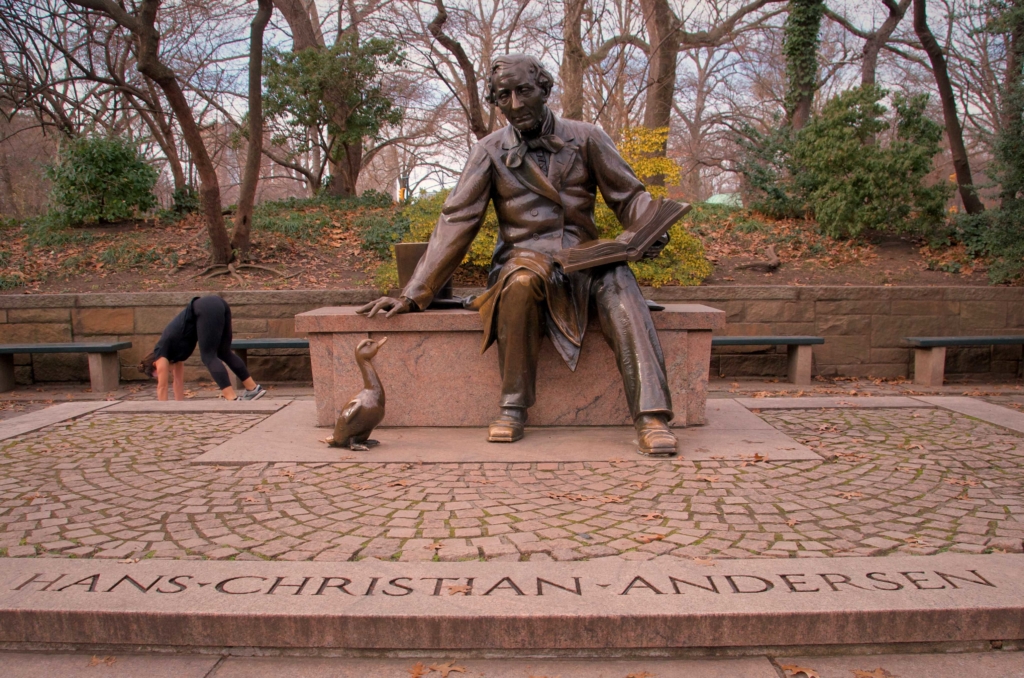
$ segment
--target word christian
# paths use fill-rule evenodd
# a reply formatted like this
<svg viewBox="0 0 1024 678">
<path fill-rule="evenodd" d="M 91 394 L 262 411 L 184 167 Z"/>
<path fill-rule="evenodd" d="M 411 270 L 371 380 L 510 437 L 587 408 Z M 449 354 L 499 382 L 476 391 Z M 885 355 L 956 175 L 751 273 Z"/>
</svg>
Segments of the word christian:
<svg viewBox="0 0 1024 678">
<path fill-rule="evenodd" d="M 542 577 L 532 576 L 443 577 L 377 576 L 269 576 L 243 575 L 217 579 L 184 574 L 136 576 L 104 573 L 85 576 L 38 573 L 12 584 L 13 591 L 155 594 L 179 594 L 203 590 L 225 595 L 297 595 L 321 596 L 330 595 L 403 597 L 411 595 L 444 596 L 454 595 L 492 597 L 502 596 L 589 595 L 614 595 L 621 596 L 697 594 L 701 595 L 774 594 L 824 594 L 858 590 L 880 592 L 953 589 L 978 586 L 997 588 L 976 569 L 957 572 L 924 571 L 870 572 L 854 575 L 826 572 L 775 574 L 768 575 L 730 574 L 679 577 L 663 574 L 627 577 L 586 578 L 579 576 Z"/>
</svg>

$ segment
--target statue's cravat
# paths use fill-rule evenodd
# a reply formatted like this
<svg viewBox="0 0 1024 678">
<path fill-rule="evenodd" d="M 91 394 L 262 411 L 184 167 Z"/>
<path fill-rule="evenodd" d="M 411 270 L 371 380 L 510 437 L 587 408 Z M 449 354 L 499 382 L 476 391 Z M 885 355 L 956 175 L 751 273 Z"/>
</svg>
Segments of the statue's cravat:
<svg viewBox="0 0 1024 678">
<path fill-rule="evenodd" d="M 565 145 L 565 141 L 553 133 L 554 123 L 554 116 L 548 112 L 542 125 L 541 136 L 524 140 L 518 131 L 514 132 L 519 143 L 510 150 L 505 158 L 505 165 L 510 168 L 516 168 L 520 166 L 529 151 L 542 149 L 554 154 L 558 153 Z"/>
</svg>

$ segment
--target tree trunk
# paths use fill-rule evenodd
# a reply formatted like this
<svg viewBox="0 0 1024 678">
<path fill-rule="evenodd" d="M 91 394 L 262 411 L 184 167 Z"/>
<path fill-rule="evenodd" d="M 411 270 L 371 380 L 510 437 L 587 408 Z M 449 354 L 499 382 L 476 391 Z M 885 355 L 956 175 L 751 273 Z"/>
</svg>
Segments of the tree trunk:
<svg viewBox="0 0 1024 678">
<path fill-rule="evenodd" d="M 357 185 L 361 169 L 363 150 L 361 143 L 351 144 L 345 143 L 340 145 L 337 160 L 331 160 L 331 179 L 328 190 L 329 194 L 338 197 L 356 197 Z"/>
<path fill-rule="evenodd" d="M 262 77 L 263 43 L 264 32 L 272 15 L 273 7 L 271 0 L 258 0 L 258 10 L 251 24 L 248 84 L 249 109 L 248 114 L 248 138 L 247 151 L 231 242 L 232 249 L 236 252 L 239 259 L 246 259 L 250 248 L 250 239 L 252 214 L 262 161 L 263 127 L 262 96 Z"/>
<path fill-rule="evenodd" d="M 948 74 L 947 65 L 942 49 L 932 33 L 927 23 L 926 0 L 913 0 L 914 8 L 914 25 L 915 31 L 930 60 L 937 87 L 939 92 L 948 139 L 958 186 L 965 210 L 969 214 L 978 214 L 984 211 L 984 206 L 975 190 L 968 156 L 964 145 L 962 129 L 958 116 L 955 98 Z"/>
<path fill-rule="evenodd" d="M 583 92 L 583 78 L 588 62 L 588 57 L 582 43 L 581 24 L 585 0 L 564 0 L 565 15 L 563 22 L 563 55 L 560 69 L 561 89 L 562 117 L 575 120 L 582 120 L 584 99 Z"/>
<path fill-rule="evenodd" d="M 443 32 L 443 28 L 448 16 L 443 0 L 433 0 L 438 13 L 428 26 L 428 31 L 440 44 L 454 56 L 463 74 L 465 89 L 465 102 L 460 96 L 459 101 L 464 110 L 472 132 L 478 140 L 489 134 L 489 126 L 484 123 L 483 108 L 478 89 L 475 68 L 461 44 Z"/>
<path fill-rule="evenodd" d="M 786 99 L 787 121 L 792 131 L 799 131 L 809 120 L 815 93 L 818 87 L 817 72 L 817 57 L 821 19 L 825 8 L 822 0 L 789 0 L 789 12 L 785 24 L 785 36 L 783 50 L 786 58 L 787 94 Z"/>
<path fill-rule="evenodd" d="M 897 6 L 886 3 L 889 9 L 889 15 L 880 27 L 866 38 L 862 53 L 862 86 L 876 85 L 876 74 L 879 54 L 903 18 L 912 1 L 913 0 L 901 0 Z"/>
<path fill-rule="evenodd" d="M 1024 145 L 1024 75 L 1021 70 L 1024 66 L 1024 19 L 1019 10 L 1012 14 L 1010 29 L 1007 36 L 1007 63 L 1001 103 L 1001 128 L 998 138 L 996 156 L 999 168 L 1001 208 L 1007 210 L 1014 208 L 1024 196 L 1024 174 L 1022 174 L 1020 153 Z"/>
<path fill-rule="evenodd" d="M 679 28 L 678 20 L 666 0 L 640 0 L 649 39 L 650 47 L 644 126 L 652 130 L 669 126 L 676 83 L 677 61 L 680 49 Z"/>
</svg>

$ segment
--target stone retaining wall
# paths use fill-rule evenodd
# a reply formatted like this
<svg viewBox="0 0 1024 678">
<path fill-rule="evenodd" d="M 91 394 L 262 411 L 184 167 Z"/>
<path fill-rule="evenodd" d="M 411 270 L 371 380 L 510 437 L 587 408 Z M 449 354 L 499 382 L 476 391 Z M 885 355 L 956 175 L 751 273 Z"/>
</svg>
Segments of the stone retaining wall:
<svg viewBox="0 0 1024 678">
<path fill-rule="evenodd" d="M 825 336 L 826 344 L 814 347 L 814 374 L 833 376 L 910 377 L 913 363 L 911 350 L 900 345 L 904 336 L 1024 334 L 1024 288 L 974 287 L 902 287 L 740 286 L 728 287 L 665 288 L 645 291 L 652 300 L 704 304 L 727 311 L 726 335 L 800 334 Z M 34 343 L 98 340 L 131 340 L 135 346 L 121 353 L 122 380 L 142 379 L 134 365 L 152 348 L 164 326 L 194 294 L 173 292 L 47 295 L 0 295 L 0 343 Z M 320 307 L 361 303 L 373 298 L 374 292 L 360 290 L 228 291 L 222 294 L 231 306 L 236 337 L 294 337 L 294 315 Z M 1021 346 L 950 349 L 947 359 L 947 379 L 967 378 L 1000 380 L 1017 376 L 1022 368 Z M 786 369 L 785 349 L 739 349 L 716 349 L 711 364 L 711 376 L 785 376 Z M 19 383 L 89 380 L 85 355 L 16 355 L 16 370 Z M 309 358 L 304 350 L 250 351 L 249 363 L 258 381 L 311 381 Z M 196 354 L 187 364 L 187 379 L 209 379 Z"/>
</svg>

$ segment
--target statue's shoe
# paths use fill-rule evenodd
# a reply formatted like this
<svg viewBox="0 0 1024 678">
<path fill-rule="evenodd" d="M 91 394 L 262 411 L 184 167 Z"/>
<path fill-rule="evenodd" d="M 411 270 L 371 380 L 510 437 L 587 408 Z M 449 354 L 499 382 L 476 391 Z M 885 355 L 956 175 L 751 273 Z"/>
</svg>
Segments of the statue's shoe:
<svg viewBox="0 0 1024 678">
<path fill-rule="evenodd" d="M 644 416 L 636 422 L 638 449 L 638 453 L 644 456 L 657 457 L 671 457 L 677 455 L 677 439 L 666 422 L 661 417 Z"/>
<path fill-rule="evenodd" d="M 488 441 L 496 443 L 511 443 L 523 439 L 526 415 L 524 410 L 513 408 L 503 408 L 498 418 L 489 425 Z"/>
</svg>

